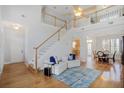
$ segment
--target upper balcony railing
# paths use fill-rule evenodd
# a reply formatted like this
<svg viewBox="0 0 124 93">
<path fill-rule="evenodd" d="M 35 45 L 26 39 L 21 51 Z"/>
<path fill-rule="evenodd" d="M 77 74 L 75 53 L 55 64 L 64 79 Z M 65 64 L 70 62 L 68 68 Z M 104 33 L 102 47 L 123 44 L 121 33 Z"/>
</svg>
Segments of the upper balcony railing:
<svg viewBox="0 0 124 93">
<path fill-rule="evenodd" d="M 85 17 L 76 18 L 71 21 L 68 25 L 69 27 L 70 25 L 70 28 L 80 27 L 92 24 L 95 24 L 101 22 L 108 21 L 112 21 L 123 16 L 124 16 L 124 6 L 119 5 L 121 6 L 114 5 L 116 6 L 113 5 L 108 7 L 107 7 L 103 9 L 97 11 L 89 14 L 87 15 L 88 17 L 87 18 Z"/>
<path fill-rule="evenodd" d="M 43 22 L 47 24 L 54 25 L 52 26 L 60 27 L 64 25 L 64 24 L 66 25 L 66 29 L 69 28 L 67 29 L 72 28 L 81 27 L 89 25 L 94 24 L 101 22 L 108 21 L 112 21 L 123 16 L 124 16 L 124 6 L 120 5 L 112 5 L 107 7 L 96 11 L 85 15 L 86 16 L 88 17 L 80 16 L 82 17 L 76 17 L 69 22 L 69 20 L 67 23 L 67 21 L 60 18 L 56 16 L 50 14 L 46 12 L 44 12 L 43 17 Z"/>
<path fill-rule="evenodd" d="M 114 5 L 110 6 L 101 10 L 96 11 L 96 12 L 91 14 L 90 17 L 90 22 L 93 23 L 91 24 L 105 21 L 109 21 L 110 19 L 110 21 L 121 17 L 124 16 L 124 6 L 112 6 Z"/>
<path fill-rule="evenodd" d="M 64 24 L 66 26 L 67 25 L 67 21 L 62 19 L 58 17 L 53 15 L 46 12 L 44 12 L 43 15 L 43 21 L 44 23 L 52 25 L 56 27 L 62 27 Z"/>
</svg>

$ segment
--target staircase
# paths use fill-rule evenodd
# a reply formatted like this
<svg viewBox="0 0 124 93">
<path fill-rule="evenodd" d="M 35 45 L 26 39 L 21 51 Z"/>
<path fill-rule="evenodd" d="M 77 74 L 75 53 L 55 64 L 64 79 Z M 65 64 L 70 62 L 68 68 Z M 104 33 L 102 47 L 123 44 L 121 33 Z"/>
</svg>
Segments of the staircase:
<svg viewBox="0 0 124 93">
<path fill-rule="evenodd" d="M 53 41 L 51 42 L 43 48 L 41 49 L 39 53 L 39 57 L 45 55 L 46 52 L 58 41 Z"/>
<path fill-rule="evenodd" d="M 41 66 L 43 62 L 41 62 L 46 54 L 47 54 L 50 49 L 51 51 L 51 49 L 56 43 L 60 41 L 60 40 L 66 32 L 66 25 L 65 25 L 61 27 L 54 33 L 47 38 L 45 39 L 47 40 L 45 40 L 38 45 L 39 46 L 34 47 L 34 51 L 35 51 L 34 55 L 31 61 L 32 61 L 31 64 L 28 65 L 31 67 L 32 67 L 32 69 L 36 70 L 36 71 L 41 68 Z"/>
</svg>

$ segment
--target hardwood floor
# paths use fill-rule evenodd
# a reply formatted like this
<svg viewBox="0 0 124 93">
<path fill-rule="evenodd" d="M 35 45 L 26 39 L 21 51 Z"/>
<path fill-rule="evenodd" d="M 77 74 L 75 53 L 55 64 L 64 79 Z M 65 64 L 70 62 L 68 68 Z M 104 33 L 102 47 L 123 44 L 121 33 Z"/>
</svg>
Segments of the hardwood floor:
<svg viewBox="0 0 124 93">
<path fill-rule="evenodd" d="M 24 63 L 22 62 L 23 63 L 11 64 L 5 65 L 4 68 L 0 81 L 0 87 L 6 88 L 7 87 L 11 88 L 9 87 L 17 88 L 15 87 L 24 88 L 33 88 L 31 87 L 38 88 L 66 88 L 70 87 L 68 86 L 62 82 L 58 81 L 51 77 L 47 77 L 45 76 L 41 73 L 33 73 L 29 71 Z M 103 71 L 102 72 L 102 74 L 92 83 L 90 87 L 99 88 L 120 88 L 124 87 L 124 77 L 123 79 L 124 71 L 124 66 L 123 66 L 118 62 L 117 62 L 113 65 L 101 64 L 97 64 L 91 59 L 93 58 L 88 58 L 86 63 L 83 63 L 82 62 L 81 67 L 86 67 L 95 69 Z"/>
<path fill-rule="evenodd" d="M 29 71 L 24 63 L 18 63 L 16 64 L 9 64 L 4 66 L 4 68 L 0 82 L 0 87 L 15 87 L 13 88 L 19 87 L 23 88 L 27 87 L 31 88 L 32 87 L 69 87 L 63 83 L 53 79 L 54 78 L 44 76 L 43 74 L 39 73 L 35 74 L 37 73 L 33 73 Z"/>
</svg>

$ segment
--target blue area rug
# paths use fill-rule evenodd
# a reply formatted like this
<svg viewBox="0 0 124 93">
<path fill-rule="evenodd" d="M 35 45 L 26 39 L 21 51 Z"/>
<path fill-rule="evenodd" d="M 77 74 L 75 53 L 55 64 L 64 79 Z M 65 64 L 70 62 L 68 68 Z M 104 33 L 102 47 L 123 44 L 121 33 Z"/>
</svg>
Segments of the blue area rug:
<svg viewBox="0 0 124 93">
<path fill-rule="evenodd" d="M 102 73 L 100 71 L 92 69 L 86 68 L 85 69 L 78 67 L 74 67 L 76 68 L 72 68 L 68 69 L 59 75 L 54 75 L 54 78 L 63 82 L 73 88 L 88 88 L 92 82 L 96 80 L 96 78 Z"/>
</svg>

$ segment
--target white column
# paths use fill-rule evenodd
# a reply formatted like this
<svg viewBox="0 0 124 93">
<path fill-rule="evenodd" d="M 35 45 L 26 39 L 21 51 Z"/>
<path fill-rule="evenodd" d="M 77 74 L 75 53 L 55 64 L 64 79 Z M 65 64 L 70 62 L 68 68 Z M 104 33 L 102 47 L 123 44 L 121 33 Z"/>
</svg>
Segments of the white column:
<svg viewBox="0 0 124 93">
<path fill-rule="evenodd" d="M 87 56 L 87 46 L 86 37 L 81 37 L 80 42 L 80 57 L 81 61 L 86 62 Z"/>
<path fill-rule="evenodd" d="M 0 44 L 1 42 L 0 47 L 0 75 L 2 73 L 4 64 L 4 33 L 5 35 L 3 27 L 0 27 Z"/>
</svg>

